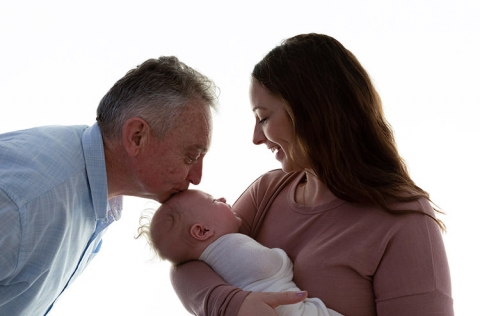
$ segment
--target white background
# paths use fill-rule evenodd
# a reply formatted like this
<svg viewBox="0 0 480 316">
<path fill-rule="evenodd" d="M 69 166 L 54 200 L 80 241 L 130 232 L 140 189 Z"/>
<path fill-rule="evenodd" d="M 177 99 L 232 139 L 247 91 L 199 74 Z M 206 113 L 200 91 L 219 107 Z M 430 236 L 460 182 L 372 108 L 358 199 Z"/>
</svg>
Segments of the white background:
<svg viewBox="0 0 480 316">
<path fill-rule="evenodd" d="M 480 2 L 463 0 L 354 1 L 261 0 L 233 1 L 222 0 L 182 1 L 110 1 L 0 0 L 0 133 L 35 126 L 54 124 L 94 124 L 96 105 L 109 88 L 130 69 L 149 58 L 172 54 L 212 78 L 221 89 L 219 114 L 215 116 L 212 148 L 205 161 L 203 180 L 199 188 L 233 201 L 259 174 L 280 166 L 264 146 L 254 146 L 251 141 L 254 118 L 249 109 L 248 92 L 249 76 L 254 64 L 283 39 L 300 33 L 315 32 L 334 36 L 353 52 L 371 75 L 382 97 L 387 118 L 393 126 L 400 152 L 407 162 L 413 178 L 448 215 L 441 217 L 449 228 L 444 238 L 450 263 L 456 315 L 477 315 L 480 292 L 479 225 L 480 129 L 479 125 L 480 69 Z M 104 239 L 103 249 L 83 275 L 68 289 L 55 306 L 51 315 L 187 315 L 170 287 L 168 276 L 169 265 L 153 260 L 144 240 L 135 240 L 138 218 L 143 210 L 158 205 L 138 198 L 125 198 L 123 219 L 112 226 Z"/>
</svg>

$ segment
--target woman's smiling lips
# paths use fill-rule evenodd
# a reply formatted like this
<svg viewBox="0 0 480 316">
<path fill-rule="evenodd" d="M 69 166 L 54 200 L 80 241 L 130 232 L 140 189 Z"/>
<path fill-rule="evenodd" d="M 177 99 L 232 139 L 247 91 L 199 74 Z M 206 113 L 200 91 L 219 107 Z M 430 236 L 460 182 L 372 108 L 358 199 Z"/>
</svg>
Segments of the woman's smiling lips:
<svg viewBox="0 0 480 316">
<path fill-rule="evenodd" d="M 273 154 L 274 152 L 279 150 L 280 148 L 280 146 L 276 145 L 277 146 L 268 147 L 268 149 L 272 151 Z"/>
</svg>

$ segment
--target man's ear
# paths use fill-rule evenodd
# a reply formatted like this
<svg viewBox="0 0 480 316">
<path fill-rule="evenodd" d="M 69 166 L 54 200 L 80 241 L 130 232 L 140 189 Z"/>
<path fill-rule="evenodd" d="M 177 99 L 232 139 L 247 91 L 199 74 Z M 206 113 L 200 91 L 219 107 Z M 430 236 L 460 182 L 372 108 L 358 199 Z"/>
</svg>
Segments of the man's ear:
<svg viewBox="0 0 480 316">
<path fill-rule="evenodd" d="M 150 127 L 146 121 L 138 117 L 134 117 L 127 120 L 124 124 L 122 130 L 122 140 L 125 148 L 127 152 L 130 156 L 136 156 L 140 151 L 142 147 L 146 145 L 150 131 Z"/>
<path fill-rule="evenodd" d="M 213 236 L 214 232 L 206 227 L 202 224 L 201 223 L 197 223 L 192 225 L 190 229 L 190 233 L 192 237 L 198 240 L 203 241 Z"/>
</svg>

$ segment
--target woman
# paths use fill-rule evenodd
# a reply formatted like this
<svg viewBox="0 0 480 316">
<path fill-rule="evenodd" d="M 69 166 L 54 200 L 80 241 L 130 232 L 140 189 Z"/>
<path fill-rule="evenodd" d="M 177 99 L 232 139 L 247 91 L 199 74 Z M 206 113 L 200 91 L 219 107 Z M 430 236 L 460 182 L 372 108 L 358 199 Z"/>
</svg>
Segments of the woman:
<svg viewBox="0 0 480 316">
<path fill-rule="evenodd" d="M 263 144 L 275 152 L 283 170 L 275 170 L 262 175 L 242 195 L 233 207 L 243 221 L 241 232 L 251 236 L 266 246 L 284 249 L 294 263 L 294 282 L 311 296 L 321 298 L 326 306 L 346 315 L 453 315 L 449 269 L 441 234 L 443 223 L 436 218 L 428 194 L 411 180 L 404 163 L 397 151 L 392 131 L 384 117 L 380 100 L 367 73 L 353 55 L 332 37 L 316 34 L 306 34 L 292 37 L 273 50 L 253 69 L 251 91 L 252 109 L 256 119 L 253 142 L 258 145 Z M 241 291 L 226 284 L 207 267 L 193 261 L 172 271 L 173 285 L 187 309 L 199 315 L 274 315 L 273 306 L 295 300 L 291 297 L 284 300 Z"/>
</svg>

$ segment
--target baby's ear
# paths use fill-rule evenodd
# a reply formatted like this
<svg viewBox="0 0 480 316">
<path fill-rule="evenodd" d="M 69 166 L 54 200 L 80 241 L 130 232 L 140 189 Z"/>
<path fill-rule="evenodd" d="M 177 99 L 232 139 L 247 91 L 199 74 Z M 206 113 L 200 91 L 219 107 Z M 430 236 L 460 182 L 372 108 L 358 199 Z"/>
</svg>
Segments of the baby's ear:
<svg viewBox="0 0 480 316">
<path fill-rule="evenodd" d="M 213 231 L 209 229 L 202 224 L 200 223 L 195 223 L 197 224 L 193 224 L 190 229 L 190 233 L 192 237 L 198 240 L 203 241 L 209 238 L 213 235 Z"/>
</svg>

